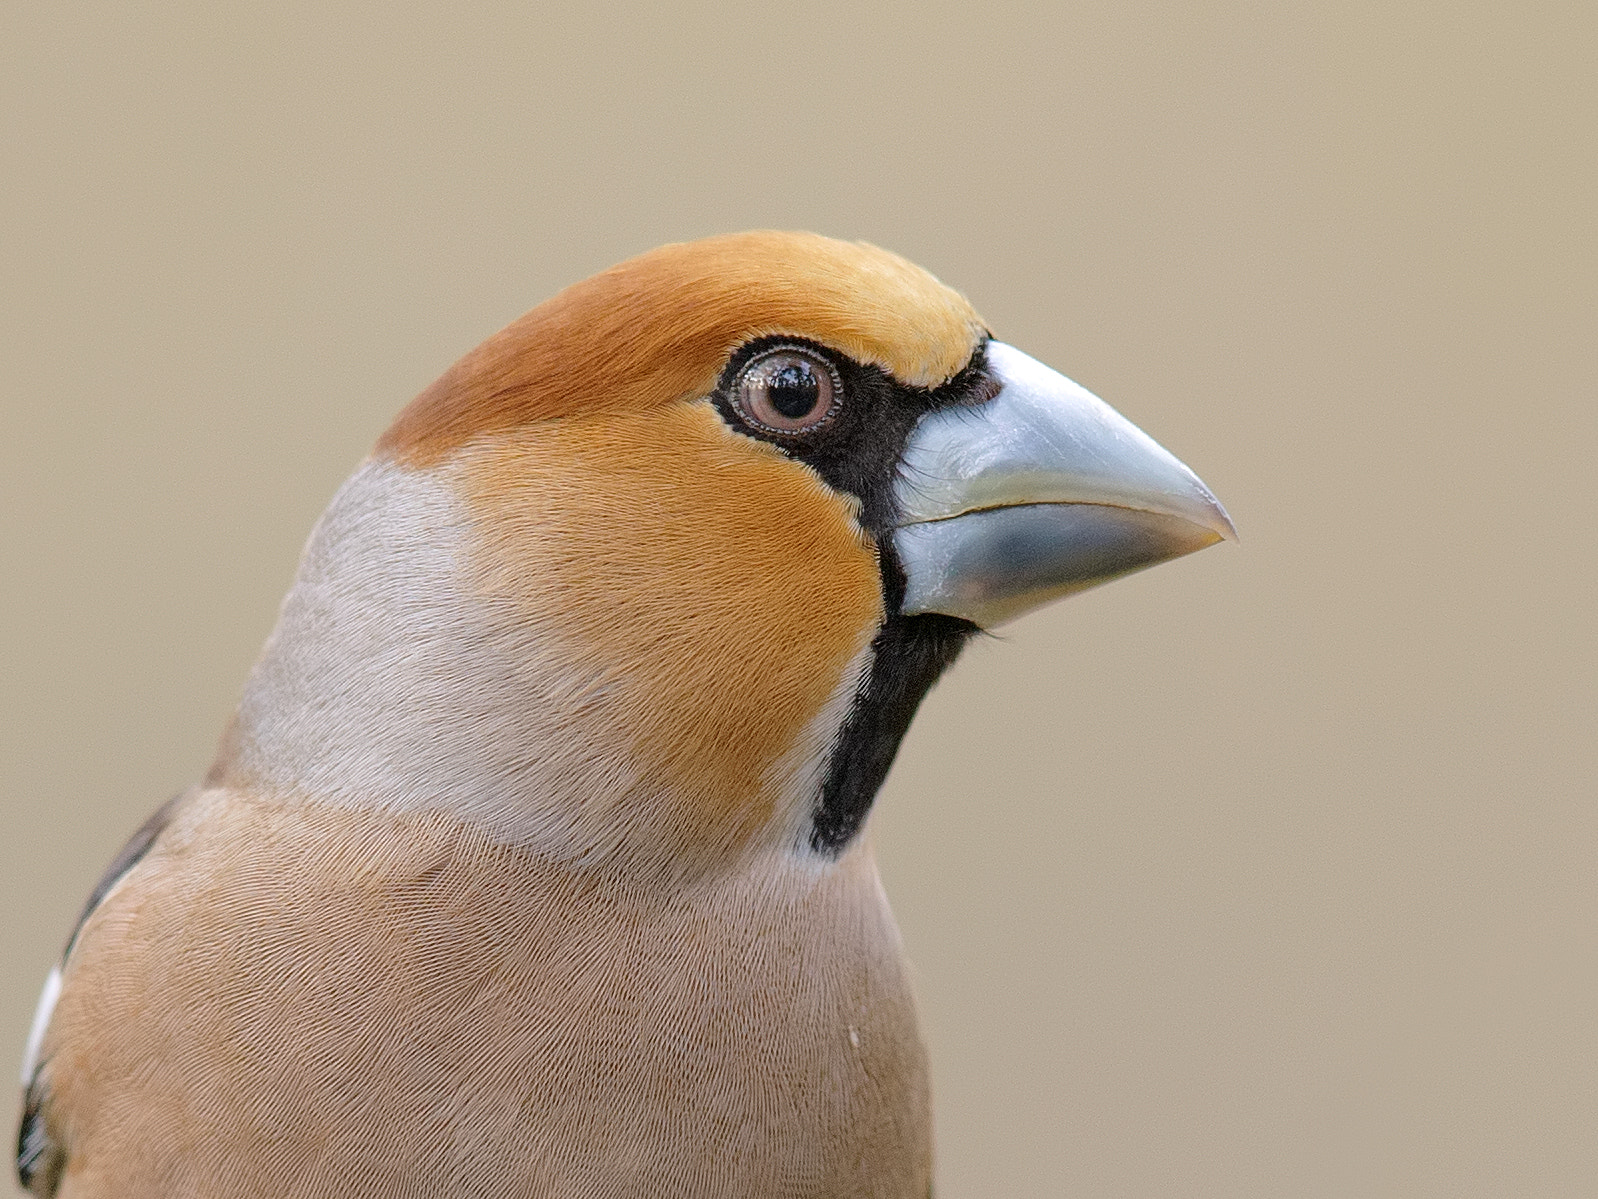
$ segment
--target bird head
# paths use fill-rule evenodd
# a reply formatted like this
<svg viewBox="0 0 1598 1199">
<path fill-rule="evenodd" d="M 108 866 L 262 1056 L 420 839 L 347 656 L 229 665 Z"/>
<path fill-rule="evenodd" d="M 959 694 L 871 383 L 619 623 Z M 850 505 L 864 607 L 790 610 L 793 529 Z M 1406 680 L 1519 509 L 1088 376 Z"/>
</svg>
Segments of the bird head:
<svg viewBox="0 0 1598 1199">
<path fill-rule="evenodd" d="M 611 861 L 653 874 L 705 869 L 751 851 L 808 855 L 823 863 L 849 851 L 919 702 L 969 637 L 1050 599 L 1232 536 L 1226 513 L 1189 470 L 1095 396 L 996 339 L 962 296 L 893 253 L 809 234 L 755 232 L 661 247 L 560 292 L 470 352 L 404 410 L 322 518 L 213 770 L 212 782 L 466 819 L 578 867 Z"/>
</svg>

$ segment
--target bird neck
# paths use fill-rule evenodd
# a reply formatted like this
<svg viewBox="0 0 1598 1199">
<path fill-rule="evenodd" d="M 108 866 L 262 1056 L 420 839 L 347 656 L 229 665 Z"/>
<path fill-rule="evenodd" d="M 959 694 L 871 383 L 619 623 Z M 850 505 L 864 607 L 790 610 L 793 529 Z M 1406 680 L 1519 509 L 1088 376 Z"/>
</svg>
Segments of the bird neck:
<svg viewBox="0 0 1598 1199">
<path fill-rule="evenodd" d="M 527 604 L 498 602 L 473 581 L 475 517 L 457 478 L 371 459 L 347 482 L 313 531 L 280 618 L 250 676 L 207 782 L 292 801 L 454 814 L 502 840 L 577 863 L 625 860 L 642 869 L 674 873 L 710 869 L 765 846 L 809 854 L 812 815 L 831 753 L 871 659 L 867 636 L 828 687 L 830 695 L 794 738 L 733 787 L 726 773 L 650 754 L 633 733 L 638 704 L 620 675 L 556 620 L 529 619 Z"/>
</svg>

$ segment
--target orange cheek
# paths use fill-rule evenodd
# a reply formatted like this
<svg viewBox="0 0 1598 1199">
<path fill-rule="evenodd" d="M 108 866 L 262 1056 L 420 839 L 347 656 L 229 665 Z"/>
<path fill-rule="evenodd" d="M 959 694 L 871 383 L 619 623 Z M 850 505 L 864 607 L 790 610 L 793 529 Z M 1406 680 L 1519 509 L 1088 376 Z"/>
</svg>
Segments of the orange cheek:
<svg viewBox="0 0 1598 1199">
<path fill-rule="evenodd" d="M 581 735 L 618 735 L 629 741 L 635 760 L 699 802 L 746 805 L 750 822 L 768 817 L 770 799 L 762 785 L 773 765 L 832 696 L 849 664 L 881 621 L 881 583 L 875 548 L 855 523 L 852 504 L 824 486 L 812 472 L 766 446 L 730 432 L 707 402 L 529 425 L 467 448 L 459 459 L 467 500 L 478 521 L 472 567 L 476 585 L 489 601 L 561 641 L 582 696 Z"/>
</svg>

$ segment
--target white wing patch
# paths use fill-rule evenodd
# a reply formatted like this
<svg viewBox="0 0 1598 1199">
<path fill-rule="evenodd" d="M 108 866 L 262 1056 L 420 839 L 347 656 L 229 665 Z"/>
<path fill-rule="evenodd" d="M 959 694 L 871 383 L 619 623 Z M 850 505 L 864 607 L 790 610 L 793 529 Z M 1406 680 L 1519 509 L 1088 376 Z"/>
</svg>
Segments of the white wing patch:
<svg viewBox="0 0 1598 1199">
<path fill-rule="evenodd" d="M 31 1083 L 38 1064 L 38 1056 L 55 1007 L 61 993 L 62 981 L 61 967 L 57 966 L 51 970 L 41 993 L 33 1019 L 22 1063 L 21 1081 L 24 1088 Z"/>
</svg>

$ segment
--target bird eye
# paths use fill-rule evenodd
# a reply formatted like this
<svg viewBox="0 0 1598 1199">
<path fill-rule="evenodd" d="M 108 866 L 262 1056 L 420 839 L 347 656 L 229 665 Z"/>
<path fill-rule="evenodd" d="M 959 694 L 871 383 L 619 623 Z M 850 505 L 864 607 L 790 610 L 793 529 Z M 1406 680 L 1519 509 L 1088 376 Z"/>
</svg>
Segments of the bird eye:
<svg viewBox="0 0 1598 1199">
<path fill-rule="evenodd" d="M 808 432 L 826 423 L 835 413 L 842 397 L 841 382 L 833 365 L 814 352 L 796 347 L 777 347 L 752 359 L 741 371 L 732 390 L 733 403 L 745 421 L 769 431 L 790 434 Z"/>
</svg>

